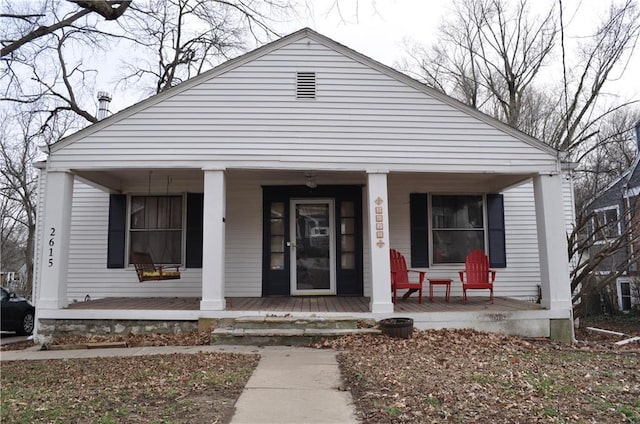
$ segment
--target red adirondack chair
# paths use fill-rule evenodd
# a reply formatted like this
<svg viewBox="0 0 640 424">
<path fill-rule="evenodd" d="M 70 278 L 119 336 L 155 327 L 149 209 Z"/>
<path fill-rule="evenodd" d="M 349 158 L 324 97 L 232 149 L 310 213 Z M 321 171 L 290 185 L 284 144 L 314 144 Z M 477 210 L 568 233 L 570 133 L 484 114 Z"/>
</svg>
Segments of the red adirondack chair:
<svg viewBox="0 0 640 424">
<path fill-rule="evenodd" d="M 462 282 L 463 294 L 463 303 L 466 302 L 466 289 L 486 289 L 490 290 L 490 295 L 491 303 L 493 303 L 493 284 L 495 280 L 496 271 L 489 268 L 489 260 L 486 254 L 481 249 L 476 249 L 468 254 L 465 261 L 465 271 L 459 271 L 460 281 Z"/>
<path fill-rule="evenodd" d="M 422 287 L 425 277 L 425 272 L 414 270 L 408 270 L 404 256 L 401 253 L 394 249 L 390 249 L 391 286 L 393 293 L 393 303 L 397 303 L 397 291 L 403 289 L 409 289 L 404 298 L 408 297 L 412 292 L 419 291 L 419 303 L 421 304 L 423 300 L 422 295 Z M 409 282 L 409 272 L 414 272 L 419 274 L 419 282 Z"/>
</svg>

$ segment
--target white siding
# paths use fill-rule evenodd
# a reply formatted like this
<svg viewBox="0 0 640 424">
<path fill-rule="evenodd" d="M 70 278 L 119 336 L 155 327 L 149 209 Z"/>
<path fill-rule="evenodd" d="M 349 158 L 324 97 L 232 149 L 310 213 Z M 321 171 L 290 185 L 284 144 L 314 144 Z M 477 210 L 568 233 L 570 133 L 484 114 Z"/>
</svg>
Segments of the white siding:
<svg viewBox="0 0 640 424">
<path fill-rule="evenodd" d="M 554 156 L 392 77 L 311 39 L 302 39 L 198 83 L 167 97 L 125 114 L 100 130 L 54 151 L 50 166 L 75 169 L 167 167 L 201 167 L 211 163 L 228 168 L 319 169 L 361 170 L 379 168 L 401 171 L 523 173 L 557 169 Z M 295 78 L 297 70 L 317 72 L 317 100 L 295 100 Z"/>
<path fill-rule="evenodd" d="M 225 266 L 226 282 L 225 295 L 232 297 L 240 297 L 244 296 L 259 297 L 262 293 L 262 205 L 262 190 L 260 185 L 261 181 L 254 178 L 243 178 L 227 176 L 227 196 L 226 233 L 226 259 Z"/>
</svg>

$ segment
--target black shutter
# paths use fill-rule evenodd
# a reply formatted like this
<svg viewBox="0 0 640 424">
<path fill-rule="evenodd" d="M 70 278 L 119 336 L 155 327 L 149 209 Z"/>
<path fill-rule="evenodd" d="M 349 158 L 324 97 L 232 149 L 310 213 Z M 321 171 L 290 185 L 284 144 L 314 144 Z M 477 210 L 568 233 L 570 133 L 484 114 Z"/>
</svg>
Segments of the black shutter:
<svg viewBox="0 0 640 424">
<path fill-rule="evenodd" d="M 502 194 L 487 194 L 488 235 L 489 245 L 489 250 L 490 266 L 496 268 L 504 268 L 507 266 L 506 261 L 505 234 L 504 209 L 504 198 Z"/>
<path fill-rule="evenodd" d="M 202 251 L 203 245 L 203 193 L 187 193 L 187 203 L 186 244 L 186 257 L 185 264 L 186 268 L 202 268 L 202 261 L 203 255 Z"/>
<path fill-rule="evenodd" d="M 411 267 L 429 267 L 428 234 L 427 193 L 410 193 L 410 227 L 411 243 Z"/>
<path fill-rule="evenodd" d="M 127 196 L 123 194 L 110 194 L 108 225 L 108 247 L 107 268 L 124 268 L 125 264 L 126 214 Z"/>
</svg>

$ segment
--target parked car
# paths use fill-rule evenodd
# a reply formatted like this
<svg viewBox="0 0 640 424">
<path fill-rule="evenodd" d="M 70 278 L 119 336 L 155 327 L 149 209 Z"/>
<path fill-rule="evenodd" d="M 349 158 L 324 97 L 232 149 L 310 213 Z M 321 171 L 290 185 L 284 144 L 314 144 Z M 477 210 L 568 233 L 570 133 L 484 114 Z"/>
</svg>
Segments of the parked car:
<svg viewBox="0 0 640 424">
<path fill-rule="evenodd" d="M 20 335 L 28 335 L 33 332 L 35 319 L 35 306 L 27 299 L 18 296 L 13 292 L 3 287 L 0 287 L 1 331 L 13 331 Z"/>
</svg>

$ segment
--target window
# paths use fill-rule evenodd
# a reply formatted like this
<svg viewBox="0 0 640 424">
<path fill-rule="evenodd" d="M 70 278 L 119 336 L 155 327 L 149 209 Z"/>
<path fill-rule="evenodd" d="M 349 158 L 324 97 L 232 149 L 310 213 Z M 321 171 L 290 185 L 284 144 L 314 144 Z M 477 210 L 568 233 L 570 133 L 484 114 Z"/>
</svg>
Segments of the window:
<svg viewBox="0 0 640 424">
<path fill-rule="evenodd" d="M 183 197 L 179 195 L 171 195 L 169 196 L 131 196 L 130 206 L 129 237 L 129 252 L 137 251 L 149 253 L 156 264 L 181 264 L 183 248 Z"/>
<path fill-rule="evenodd" d="M 483 195 L 433 195 L 431 199 L 431 229 L 433 252 L 433 264 L 452 263 L 463 263 L 467 253 L 475 249 L 485 250 L 484 205 Z"/>
<path fill-rule="evenodd" d="M 595 216 L 592 220 L 592 232 L 596 242 L 603 242 L 609 238 L 617 238 L 620 234 L 620 226 L 618 210 L 618 206 L 614 206 L 597 210 L 594 211 Z"/>
<path fill-rule="evenodd" d="M 355 206 L 353 201 L 342 201 L 340 208 L 340 218 L 341 262 L 341 269 L 355 269 L 356 245 L 356 225 Z"/>
<path fill-rule="evenodd" d="M 631 310 L 632 305 L 631 292 L 631 281 L 627 279 L 623 280 L 618 278 L 617 282 L 619 310 L 622 311 L 627 311 Z"/>
<path fill-rule="evenodd" d="M 270 266 L 270 270 L 285 270 L 285 215 L 284 211 L 285 207 L 283 202 L 271 202 L 270 217 L 270 249 L 271 253 Z"/>
</svg>

